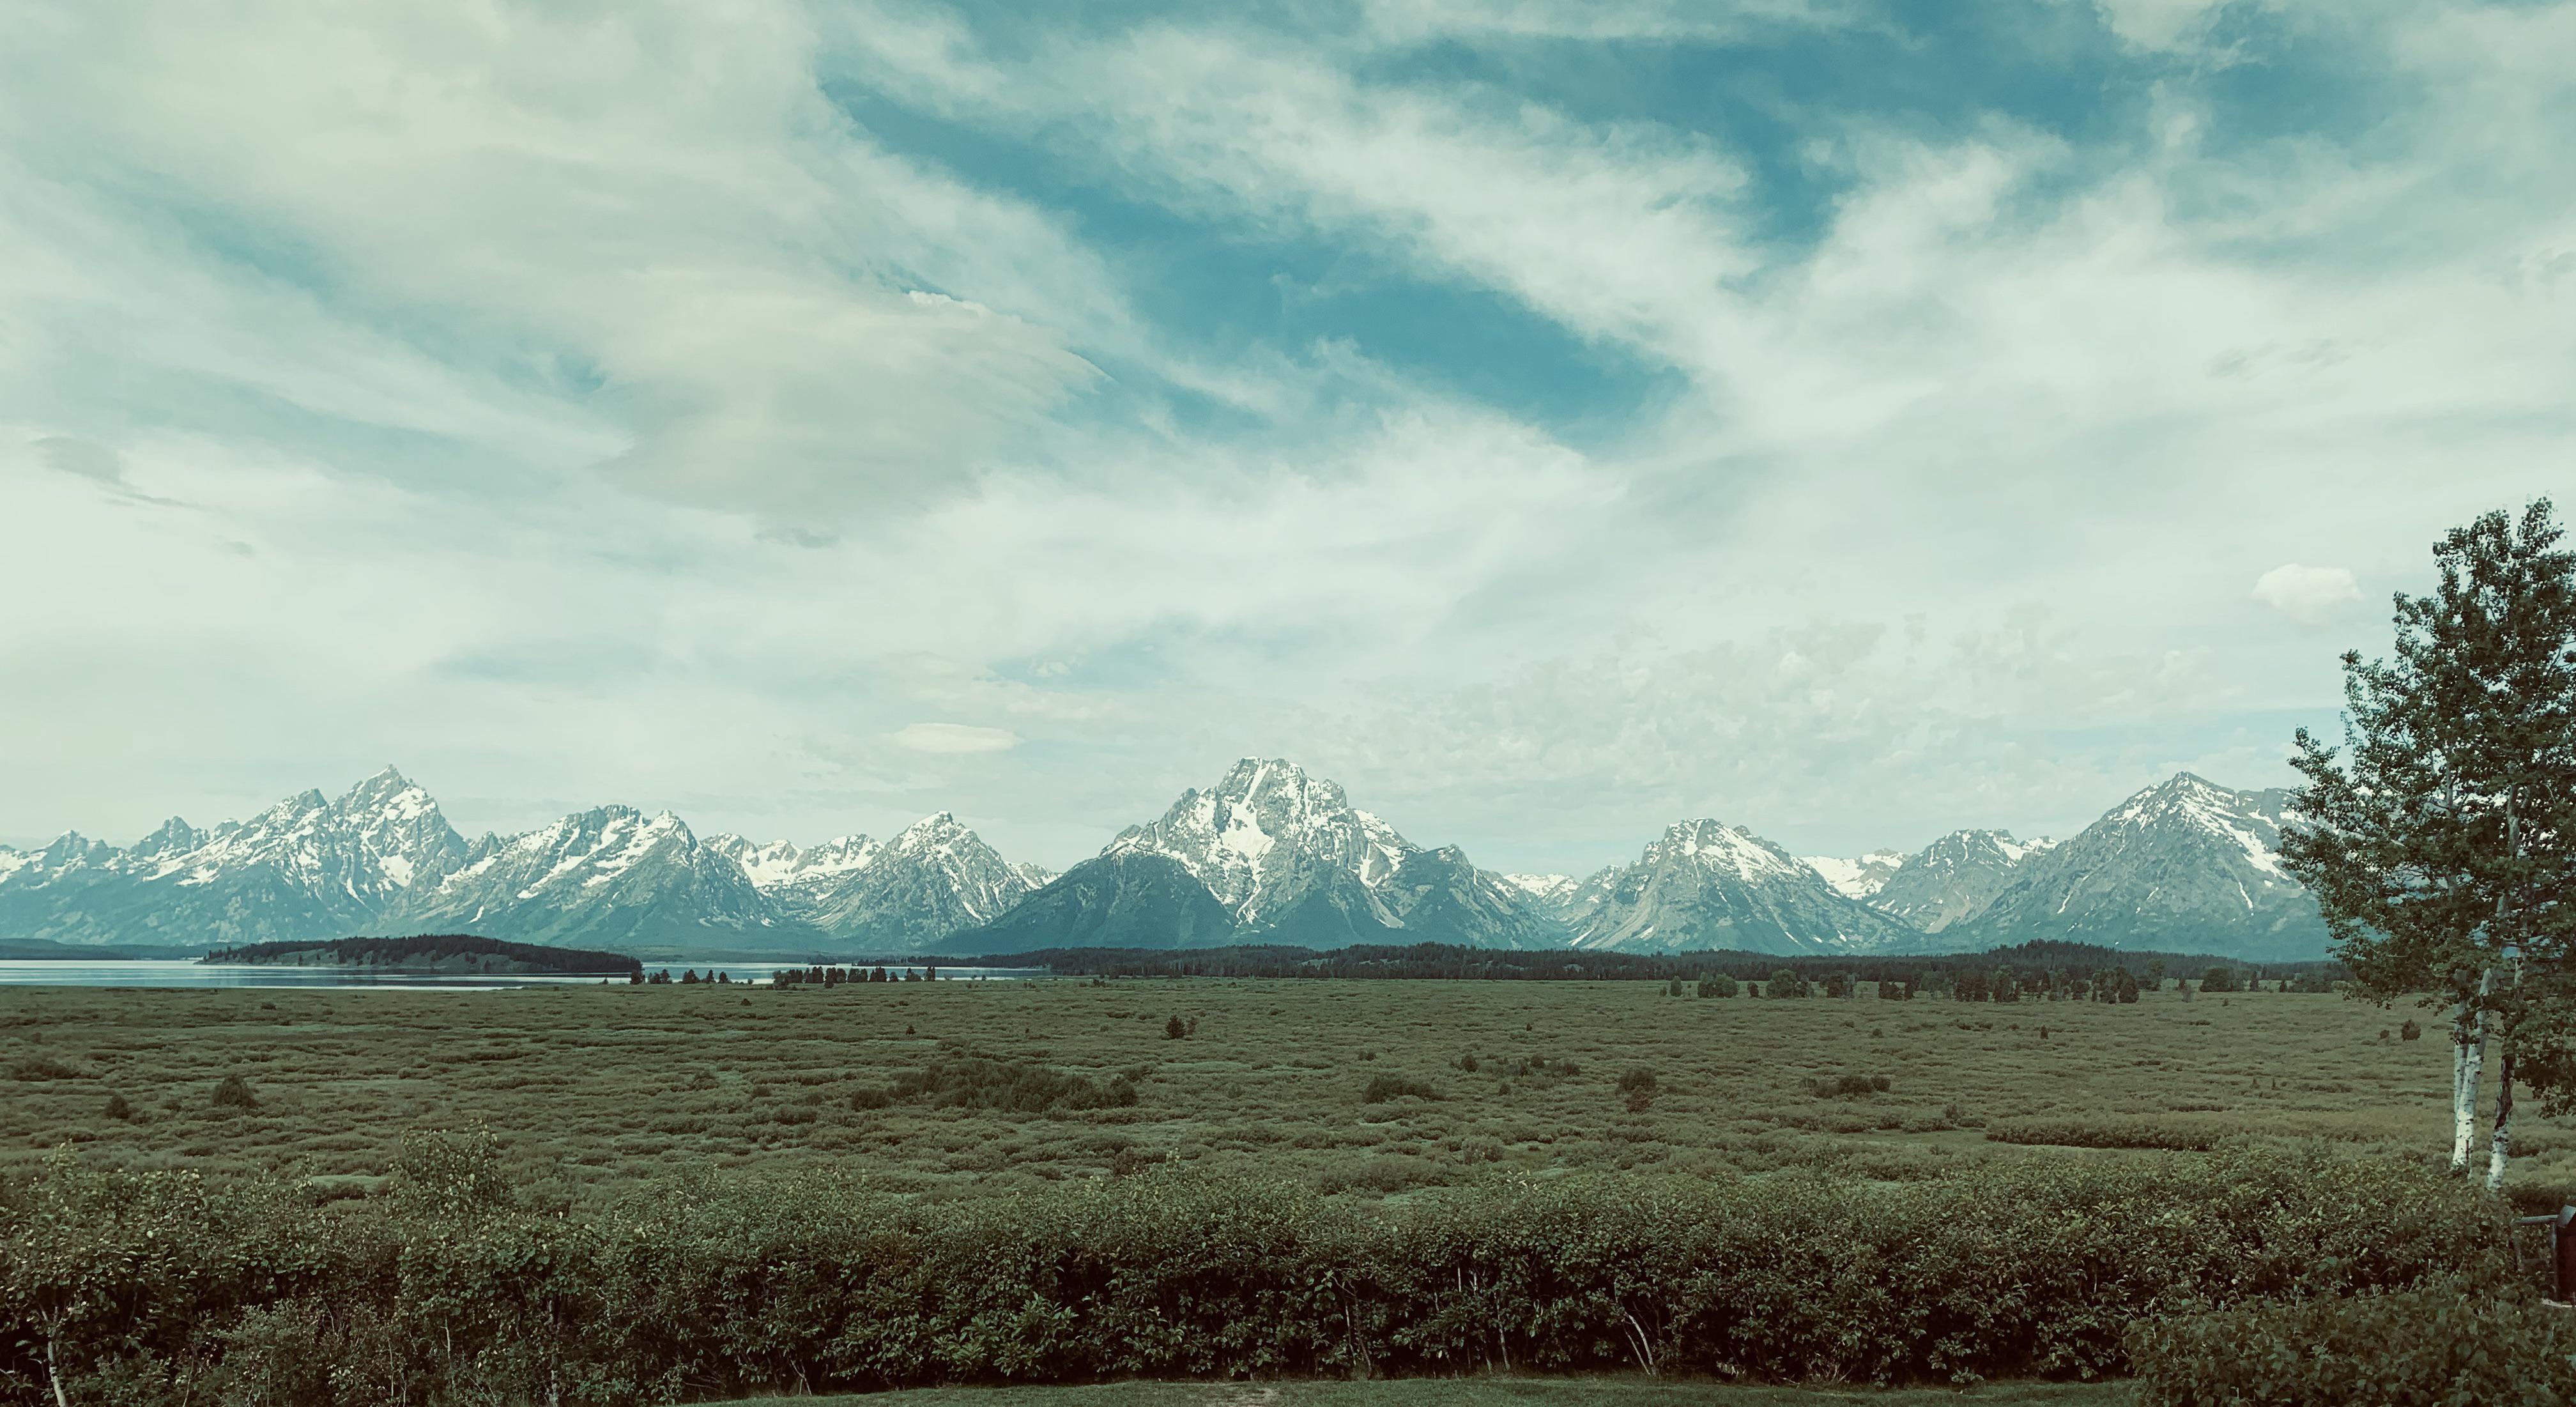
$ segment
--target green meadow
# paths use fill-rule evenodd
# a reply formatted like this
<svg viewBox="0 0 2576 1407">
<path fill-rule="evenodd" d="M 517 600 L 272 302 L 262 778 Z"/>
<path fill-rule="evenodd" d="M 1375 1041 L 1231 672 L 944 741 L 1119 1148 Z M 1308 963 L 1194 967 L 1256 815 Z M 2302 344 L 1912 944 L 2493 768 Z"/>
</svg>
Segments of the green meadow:
<svg viewBox="0 0 2576 1407">
<path fill-rule="evenodd" d="M 1203 1173 L 1297 1179 L 1333 1196 L 1380 1198 L 1512 1172 L 1637 1171 L 1718 1179 L 1802 1168 L 1879 1181 L 1919 1181 L 1999 1159 L 2116 1158 L 2131 1150 L 2322 1142 L 2346 1151 L 2422 1160 L 2444 1151 L 2448 1049 L 2430 1014 L 2319 995 L 2151 993 L 2138 1003 L 1909 1001 L 1674 997 L 1655 982 L 1055 980 L 862 984 L 823 989 L 672 985 L 491 991 L 7 989 L 0 1002 L 0 1167 L 31 1165 L 62 1144 L 113 1166 L 289 1173 L 340 1195 L 365 1195 L 411 1130 L 489 1128 L 519 1176 L 572 1203 L 687 1170 L 839 1168 L 903 1195 L 938 1197 L 1020 1190 L 1171 1165 Z M 2576 1131 L 2524 1113 L 2513 1184 L 2524 1201 L 2576 1196 Z M 2430 1026 L 2421 1040 L 2399 1038 L 2409 1016 Z"/>
</svg>

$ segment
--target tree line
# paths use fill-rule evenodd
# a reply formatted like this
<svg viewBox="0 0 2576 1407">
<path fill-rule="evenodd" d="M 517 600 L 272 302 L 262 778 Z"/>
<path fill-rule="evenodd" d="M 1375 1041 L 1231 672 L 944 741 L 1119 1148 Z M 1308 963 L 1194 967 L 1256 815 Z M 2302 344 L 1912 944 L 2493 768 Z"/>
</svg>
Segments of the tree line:
<svg viewBox="0 0 2576 1407">
<path fill-rule="evenodd" d="M 415 958 L 433 962 L 456 956 L 497 958 L 545 971 L 579 975 L 629 975 L 641 981 L 641 962 L 632 956 L 604 951 L 553 947 L 461 934 L 388 937 L 345 937 L 325 940 L 277 941 L 214 948 L 201 960 L 206 963 L 277 964 L 292 958 L 347 965 L 397 965 Z"/>
<path fill-rule="evenodd" d="M 1893 983 L 1946 992 L 1964 973 L 2010 971 L 2018 988 L 2042 992 L 2117 970 L 2142 983 L 2170 972 L 2200 977 L 2223 968 L 2234 982 L 2295 982 L 2294 990 L 2328 990 L 2347 973 L 2336 961 L 2256 964 L 2215 956 L 2127 950 L 2067 942 L 2033 942 L 1976 953 L 1893 956 L 1794 956 L 1727 950 L 1658 954 L 1551 950 L 1507 951 L 1448 944 L 1366 945 L 1326 951 L 1282 945 L 1240 945 L 1202 949 L 1060 948 L 972 959 L 972 963 L 1042 969 L 1066 976 L 1181 978 L 1331 978 L 1335 979 L 1696 982 L 1721 977 L 1738 982 L 1760 982 L 1785 969 L 1807 982 Z"/>
</svg>

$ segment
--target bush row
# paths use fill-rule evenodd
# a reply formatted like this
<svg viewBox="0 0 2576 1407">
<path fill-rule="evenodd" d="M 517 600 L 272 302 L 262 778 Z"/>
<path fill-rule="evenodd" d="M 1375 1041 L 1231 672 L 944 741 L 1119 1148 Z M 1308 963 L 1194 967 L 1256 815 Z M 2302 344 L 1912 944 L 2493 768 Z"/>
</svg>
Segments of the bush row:
<svg viewBox="0 0 2576 1407">
<path fill-rule="evenodd" d="M 50 1399 L 49 1360 L 81 1402 L 655 1402 L 922 1383 L 1208 1377 L 1647 1369 L 1736 1379 L 1890 1381 L 2113 1374 L 2129 1365 L 2122 1331 L 2139 1319 L 2453 1276 L 2494 1287 L 2509 1279 L 2508 1229 L 2494 1201 L 2421 1169 L 2304 1155 L 2149 1156 L 2117 1167 L 2000 1167 L 1932 1183 L 1863 1186 L 1791 1175 L 1728 1185 L 1626 1178 L 1505 1179 L 1388 1208 L 1346 1207 L 1296 1187 L 1153 1173 L 1031 1195 L 924 1204 L 838 1178 L 691 1180 L 590 1216 L 521 1210 L 487 1144 L 423 1141 L 379 1198 L 322 1206 L 286 1183 L 219 1185 L 189 1174 L 88 1169 L 66 1155 L 0 1194 L 0 1324 L 21 1326 L 0 1348 L 0 1398 L 30 1405 Z"/>
<path fill-rule="evenodd" d="M 2414 1407 L 2418 1404 L 2517 1404 L 2521 1407 L 2559 1407 L 2576 1402 L 2576 1316 L 2564 1310 L 2437 1285 L 2404 1292 L 2251 1306 L 2140 1324 L 2128 1335 L 2141 1407 Z"/>
<path fill-rule="evenodd" d="M 1990 1121 L 1983 1136 L 1989 1141 L 2011 1144 L 2117 1149 L 2157 1149 L 2177 1151 L 2209 1151 L 2223 1143 L 2220 1131 L 2209 1126 L 2133 1117 L 2082 1118 L 2036 1116 Z"/>
</svg>

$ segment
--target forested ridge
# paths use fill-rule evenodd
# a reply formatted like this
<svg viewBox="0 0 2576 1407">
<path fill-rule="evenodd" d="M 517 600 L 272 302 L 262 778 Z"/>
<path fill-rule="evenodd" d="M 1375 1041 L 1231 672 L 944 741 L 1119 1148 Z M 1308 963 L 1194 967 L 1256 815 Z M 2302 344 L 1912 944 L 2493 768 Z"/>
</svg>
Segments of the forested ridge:
<svg viewBox="0 0 2576 1407">
<path fill-rule="evenodd" d="M 457 957 L 498 959 L 538 970 L 570 974 L 631 975 L 641 972 L 640 960 L 624 954 L 513 942 L 474 935 L 451 934 L 398 937 L 349 937 L 320 941 L 282 941 L 214 949 L 202 960 L 208 963 L 273 964 L 299 959 L 350 965 L 396 966 L 411 962 L 434 963 Z"/>
</svg>

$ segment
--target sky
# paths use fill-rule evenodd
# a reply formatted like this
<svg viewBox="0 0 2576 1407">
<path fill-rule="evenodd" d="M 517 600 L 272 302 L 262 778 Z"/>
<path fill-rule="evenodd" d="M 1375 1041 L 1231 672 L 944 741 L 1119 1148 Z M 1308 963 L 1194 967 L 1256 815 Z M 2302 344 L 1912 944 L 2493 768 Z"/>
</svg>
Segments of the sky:
<svg viewBox="0 0 2576 1407">
<path fill-rule="evenodd" d="M 1244 4 L 461 2 L 393 7 L 20 0 L 0 72 L 0 843 L 35 844 L 67 828 L 126 844 L 175 811 L 202 825 L 398 764 L 468 832 L 520 830 L 605 801 L 676 810 L 697 829 L 812 841 L 952 810 L 1013 858 L 1064 867 L 1248 755 L 1294 758 L 1425 844 L 1457 843 L 1488 868 L 1574 871 L 1628 857 L 1671 820 L 1712 815 L 1811 854 L 1916 846 L 1965 825 L 2062 836 L 2172 771 L 2278 786 L 2292 729 L 2334 723 L 2341 651 L 2386 649 L 2390 593 L 2430 584 L 2429 544 L 2450 524 L 2576 485 L 2576 4 L 2363 0 L 2064 0 L 1972 6 L 1850 0 L 1249 0 Z"/>
</svg>

